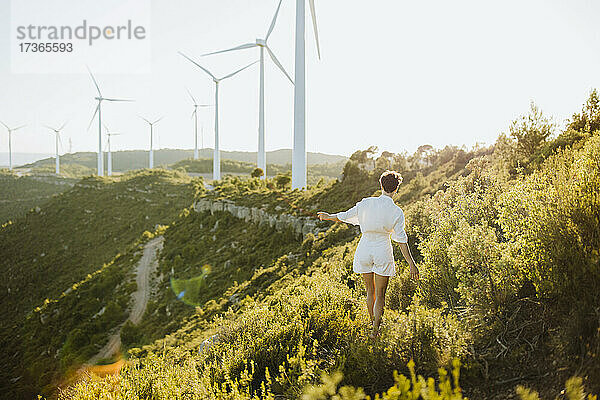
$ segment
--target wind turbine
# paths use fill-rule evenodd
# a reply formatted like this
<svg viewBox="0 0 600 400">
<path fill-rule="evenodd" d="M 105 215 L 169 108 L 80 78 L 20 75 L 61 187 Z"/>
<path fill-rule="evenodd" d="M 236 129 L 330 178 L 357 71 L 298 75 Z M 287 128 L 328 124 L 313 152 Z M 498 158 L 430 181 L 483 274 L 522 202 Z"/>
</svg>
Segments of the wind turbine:
<svg viewBox="0 0 600 400">
<path fill-rule="evenodd" d="M 260 67 L 259 112 L 259 131 L 258 142 L 257 167 L 264 171 L 263 179 L 266 179 L 266 164 L 265 141 L 264 100 L 264 51 L 266 50 L 273 62 L 283 73 L 293 85 L 294 83 L 292 79 L 272 51 L 268 46 L 267 42 L 275 26 L 279 11 L 281 6 L 282 0 L 280 0 L 277 8 L 264 39 L 258 39 L 253 43 L 249 43 L 225 50 L 208 53 L 203 55 L 204 56 L 240 50 L 258 47 L 260 48 Z"/>
<path fill-rule="evenodd" d="M 8 132 L 8 136 L 9 140 L 8 139 L 9 147 L 9 170 L 12 170 L 12 132 L 13 132 L 22 128 L 26 126 L 27 125 L 22 125 L 15 128 L 11 128 L 4 123 L 4 122 L 0 121 L 1 124 L 6 128 Z"/>
<path fill-rule="evenodd" d="M 117 102 L 130 102 L 134 100 L 107 98 L 103 97 L 98 84 L 90 69 L 88 68 L 89 73 L 98 92 L 98 96 L 94 98 L 98 101 L 98 104 L 88 127 L 88 131 L 89 130 L 95 118 L 96 114 L 98 114 L 98 139 L 99 139 L 97 171 L 98 176 L 103 176 L 104 174 L 103 156 L 102 145 L 102 126 L 101 107 L 102 101 Z"/>
<path fill-rule="evenodd" d="M 60 130 L 61 132 L 66 125 L 67 123 L 66 121 L 61 127 L 57 129 L 46 125 L 46 127 L 55 133 L 55 155 L 56 161 L 55 172 L 58 176 L 60 173 L 60 166 L 59 145 L 59 141 L 62 147 L 62 142 L 60 138 Z"/>
<path fill-rule="evenodd" d="M 150 140 L 149 161 L 149 167 L 150 169 L 154 168 L 153 145 L 153 126 L 161 120 L 164 118 L 162 117 L 152 122 L 146 119 L 147 118 L 140 117 L 149 124 L 150 128 Z"/>
<path fill-rule="evenodd" d="M 192 117 L 194 117 L 194 136 L 195 140 L 194 155 L 194 159 L 197 160 L 198 158 L 198 124 L 198 120 L 197 111 L 198 107 L 209 107 L 212 105 L 202 104 L 197 104 L 196 100 L 188 88 L 188 93 L 192 100 L 194 106 L 194 110 L 192 113 Z"/>
<path fill-rule="evenodd" d="M 109 131 L 108 127 L 104 124 L 105 129 L 107 138 L 107 147 L 108 151 L 107 158 L 108 176 L 112 176 L 112 162 L 111 143 L 111 137 L 121 135 L 118 133 L 113 133 Z"/>
<path fill-rule="evenodd" d="M 305 83 L 305 6 L 306 0 L 296 0 L 296 21 L 295 44 L 295 75 L 294 98 L 294 130 L 293 143 L 292 166 L 292 189 L 307 187 L 306 148 L 306 133 L 305 129 L 306 115 L 306 101 L 305 96 L 306 92 Z M 309 0 L 311 15 L 319 60 L 320 58 L 320 48 L 315 9 L 314 0 Z"/>
<path fill-rule="evenodd" d="M 218 109 L 219 101 L 219 83 L 224 80 L 233 76 L 255 64 L 260 61 L 256 61 L 234 72 L 220 78 L 218 78 L 208 70 L 181 52 L 178 53 L 208 74 L 213 80 L 215 84 L 215 141 L 213 161 L 213 180 L 221 180 L 220 167 L 219 133 L 218 129 L 219 127 Z"/>
</svg>

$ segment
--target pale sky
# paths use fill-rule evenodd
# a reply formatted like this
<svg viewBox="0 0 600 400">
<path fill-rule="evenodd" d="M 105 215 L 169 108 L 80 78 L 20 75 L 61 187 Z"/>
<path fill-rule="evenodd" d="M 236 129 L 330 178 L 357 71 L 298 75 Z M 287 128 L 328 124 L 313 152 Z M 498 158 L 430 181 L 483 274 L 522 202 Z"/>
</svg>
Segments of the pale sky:
<svg viewBox="0 0 600 400">
<path fill-rule="evenodd" d="M 515 117 L 527 111 L 531 99 L 560 124 L 580 108 L 592 87 L 600 88 L 600 2 L 591 0 L 419 1 L 379 0 L 316 0 L 322 59 L 317 59 L 311 24 L 307 20 L 307 150 L 346 155 L 372 145 L 391 152 L 414 151 L 421 143 L 440 147 L 449 144 L 473 146 L 477 142 L 491 144 Z M 214 84 L 204 73 L 177 54 L 180 49 L 222 76 L 258 59 L 258 49 L 200 58 L 201 53 L 237 46 L 264 36 L 279 0 L 152 0 L 150 18 L 151 74 L 96 74 L 105 96 L 137 99 L 135 103 L 104 106 L 104 120 L 113 130 L 124 134 L 113 141 L 113 149 L 148 149 L 148 129 L 138 115 L 150 118 L 166 117 L 157 126 L 155 143 L 161 148 L 193 148 L 192 107 L 184 87 L 189 87 L 200 101 L 213 103 Z M 62 141 L 66 144 L 71 137 L 74 151 L 97 151 L 97 130 L 85 131 L 96 105 L 94 88 L 82 64 L 80 74 L 12 74 L 9 57 L 10 1 L 0 1 L 0 119 L 11 125 L 29 124 L 13 136 L 13 152 L 53 153 L 54 141 L 42 124 L 59 125 L 68 120 Z M 255 151 L 257 147 L 258 95 L 258 70 L 256 66 L 221 84 L 220 119 L 221 149 Z M 291 148 L 293 124 L 293 88 L 269 59 L 266 63 L 266 149 Z M 269 44 L 293 78 L 295 1 L 285 0 Z M 213 110 L 201 111 L 205 147 L 213 147 Z M 7 152 L 7 134 L 3 127 L 0 131 L 0 153 Z M 106 53 L 106 60 L 119 63 L 118 55 Z M 92 70 L 96 61 L 88 60 Z"/>
</svg>

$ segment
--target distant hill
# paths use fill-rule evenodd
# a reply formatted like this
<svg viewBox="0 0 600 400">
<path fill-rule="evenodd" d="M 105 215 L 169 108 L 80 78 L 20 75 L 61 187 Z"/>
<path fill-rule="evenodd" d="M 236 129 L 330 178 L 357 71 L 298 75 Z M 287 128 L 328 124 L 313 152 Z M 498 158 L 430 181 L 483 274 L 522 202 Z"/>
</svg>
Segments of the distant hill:
<svg viewBox="0 0 600 400">
<path fill-rule="evenodd" d="M 49 153 L 27 153 L 13 152 L 12 155 L 13 166 L 18 166 L 29 163 L 32 163 L 38 160 L 44 159 L 53 156 Z M 0 152 L 0 168 L 8 167 L 9 163 L 9 156 L 8 152 Z"/>
<path fill-rule="evenodd" d="M 54 195 L 69 189 L 75 184 L 76 180 L 62 177 L 37 175 L 38 176 L 19 176 L 4 170 L 0 172 L 0 187 L 2 191 L 2 196 L 0 199 L 0 225 L 11 219 L 17 218 L 24 214 L 33 207 L 41 205 L 50 199 Z"/>
<path fill-rule="evenodd" d="M 342 173 L 346 160 L 342 160 L 334 163 L 316 164 L 309 165 L 307 169 L 308 181 L 309 185 L 316 184 L 321 178 L 330 179 L 341 178 Z M 187 159 L 183 160 L 169 166 L 170 169 L 182 169 L 189 173 L 203 175 L 207 179 L 212 179 L 212 159 L 204 158 L 197 159 L 199 160 Z M 221 171 L 226 175 L 249 175 L 256 167 L 256 163 L 228 160 L 222 160 L 221 165 Z M 291 173 L 291 164 L 284 165 L 278 164 L 268 164 L 266 170 L 268 178 L 281 174 Z"/>
<path fill-rule="evenodd" d="M 148 152 L 144 150 L 132 150 L 112 152 L 113 170 L 120 172 L 148 168 Z M 193 157 L 193 150 L 171 149 L 161 149 L 154 152 L 156 166 L 167 166 Z M 97 163 L 97 152 L 79 152 L 60 156 L 62 165 L 76 164 L 95 170 Z M 349 158 L 344 156 L 307 152 L 307 165 L 337 163 L 345 161 Z M 281 149 L 267 152 L 267 163 L 272 164 L 285 165 L 291 163 L 292 149 Z M 256 152 L 221 151 L 222 160 L 228 160 L 252 163 L 256 163 Z M 54 166 L 54 158 L 50 157 L 23 165 L 23 168 L 49 168 Z M 205 159 L 212 159 L 213 149 L 206 148 L 199 151 L 199 157 Z M 105 169 L 108 163 L 105 155 Z"/>
</svg>

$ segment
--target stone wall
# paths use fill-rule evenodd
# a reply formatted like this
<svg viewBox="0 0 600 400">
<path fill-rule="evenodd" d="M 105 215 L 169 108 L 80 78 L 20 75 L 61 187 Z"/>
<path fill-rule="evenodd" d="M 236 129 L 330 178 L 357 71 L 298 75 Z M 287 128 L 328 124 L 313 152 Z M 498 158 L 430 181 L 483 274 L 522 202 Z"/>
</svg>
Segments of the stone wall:
<svg viewBox="0 0 600 400">
<path fill-rule="evenodd" d="M 242 219 L 247 222 L 253 222 L 262 225 L 267 224 L 279 231 L 285 230 L 287 228 L 291 228 L 295 233 L 303 235 L 310 233 L 316 235 L 320 232 L 324 232 L 327 228 L 317 226 L 318 219 L 310 217 L 301 217 L 288 214 L 272 214 L 267 212 L 260 208 L 255 207 L 237 206 L 234 202 L 226 200 L 213 200 L 202 198 L 194 202 L 194 209 L 198 212 L 209 211 L 213 214 L 218 211 L 223 211 L 228 212 L 237 218 Z"/>
</svg>

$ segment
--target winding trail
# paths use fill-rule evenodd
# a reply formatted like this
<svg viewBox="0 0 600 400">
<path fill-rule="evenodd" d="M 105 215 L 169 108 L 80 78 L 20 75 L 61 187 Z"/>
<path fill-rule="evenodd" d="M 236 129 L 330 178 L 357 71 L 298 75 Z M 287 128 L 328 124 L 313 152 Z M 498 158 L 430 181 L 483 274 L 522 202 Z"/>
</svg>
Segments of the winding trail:
<svg viewBox="0 0 600 400">
<path fill-rule="evenodd" d="M 146 309 L 150 295 L 151 285 L 151 274 L 155 271 L 158 266 L 157 253 L 162 250 L 164 241 L 163 236 L 158 236 L 147 243 L 144 247 L 143 254 L 138 264 L 136 271 L 136 275 L 137 291 L 132 294 L 133 304 L 128 320 L 137 325 L 141 320 Z M 120 333 L 123 325 L 118 328 L 117 332 L 110 336 L 108 343 L 94 356 L 86 363 L 89 365 L 95 365 L 99 360 L 110 358 L 120 350 L 121 344 Z"/>
</svg>

